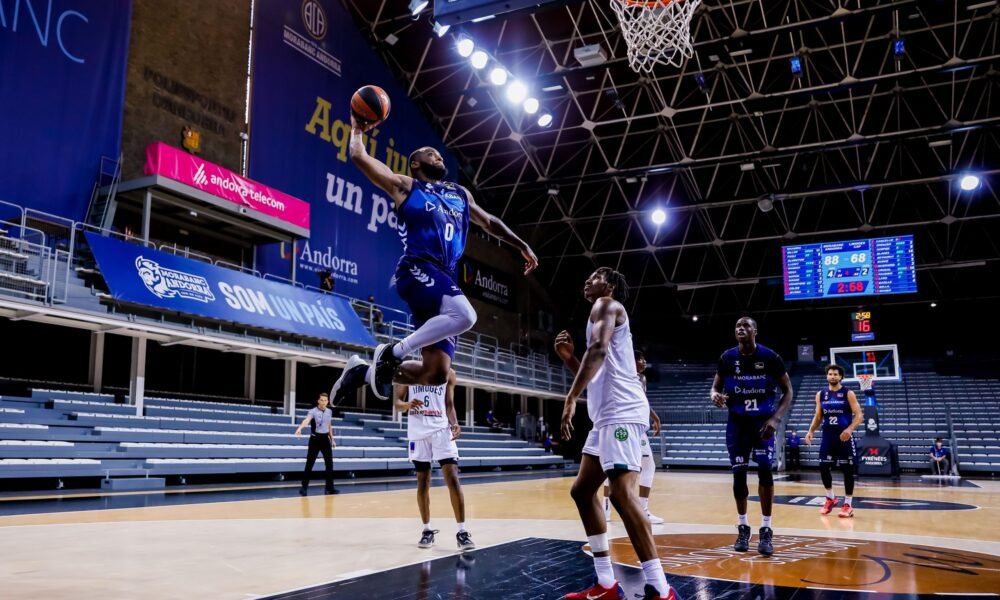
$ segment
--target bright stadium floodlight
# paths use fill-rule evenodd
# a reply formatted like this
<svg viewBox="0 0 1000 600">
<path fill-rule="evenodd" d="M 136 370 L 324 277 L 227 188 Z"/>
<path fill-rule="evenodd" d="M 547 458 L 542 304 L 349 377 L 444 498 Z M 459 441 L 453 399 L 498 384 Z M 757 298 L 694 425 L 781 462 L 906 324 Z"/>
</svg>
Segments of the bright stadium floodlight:
<svg viewBox="0 0 1000 600">
<path fill-rule="evenodd" d="M 481 50 L 476 50 L 471 54 L 470 61 L 473 67 L 478 70 L 484 68 L 487 64 L 489 60 L 487 53 Z"/>
<path fill-rule="evenodd" d="M 507 87 L 506 92 L 506 96 L 512 103 L 519 104 L 525 100 L 528 94 L 527 86 L 522 82 L 518 80 L 513 80 Z"/>
<path fill-rule="evenodd" d="M 959 183 L 962 190 L 967 191 L 972 191 L 976 189 L 980 186 L 981 182 L 979 176 L 972 174 L 968 174 L 963 176 L 962 176 Z"/>
<path fill-rule="evenodd" d="M 471 38 L 463 37 L 456 43 L 456 48 L 459 55 L 464 58 L 469 58 L 475 50 L 475 43 Z"/>
<path fill-rule="evenodd" d="M 496 67 L 490 71 L 489 77 L 490 81 L 495 85 L 499 86 L 505 84 L 508 78 L 508 74 L 506 70 L 502 67 Z"/>
<path fill-rule="evenodd" d="M 441 24 L 437 22 L 433 22 L 433 31 L 439 38 L 444 36 L 450 28 L 450 25 L 446 24 Z"/>
<path fill-rule="evenodd" d="M 539 101 L 535 98 L 527 98 L 523 104 L 523 108 L 527 114 L 535 114 L 539 109 Z"/>
<path fill-rule="evenodd" d="M 429 0 L 411 0 L 409 3 L 409 8 L 411 15 L 415 17 L 421 13 L 429 4 Z"/>
<path fill-rule="evenodd" d="M 553 123 L 553 118 L 551 114 L 545 113 L 540 116 L 537 123 L 540 127 L 548 127 Z"/>
<path fill-rule="evenodd" d="M 664 224 L 667 218 L 667 213 L 662 209 L 658 208 L 653 211 L 651 215 L 651 219 L 654 224 L 658 226 Z"/>
<path fill-rule="evenodd" d="M 698 322 L 699 320 L 699 316 L 697 315 L 693 315 L 690 319 L 694 322 Z"/>
</svg>

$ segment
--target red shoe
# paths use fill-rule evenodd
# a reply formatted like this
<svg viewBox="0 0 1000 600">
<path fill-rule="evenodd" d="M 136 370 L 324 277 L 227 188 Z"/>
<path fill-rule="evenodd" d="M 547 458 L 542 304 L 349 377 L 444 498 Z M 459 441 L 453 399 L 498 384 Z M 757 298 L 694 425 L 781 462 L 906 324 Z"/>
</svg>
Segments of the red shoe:
<svg viewBox="0 0 1000 600">
<path fill-rule="evenodd" d="M 838 503 L 837 498 L 826 498 L 825 502 L 823 506 L 820 511 L 820 515 L 828 515 L 832 510 Z"/>
<path fill-rule="evenodd" d="M 592 587 L 585 591 L 569 593 L 564 596 L 565 600 L 624 600 L 624 592 L 619 582 L 616 581 L 610 588 L 605 588 L 596 583 Z"/>
<path fill-rule="evenodd" d="M 657 590 L 651 585 L 645 584 L 643 600 L 681 600 L 680 596 L 672 586 L 671 586 L 667 596 L 660 596 Z"/>
<path fill-rule="evenodd" d="M 850 504 L 844 504 L 841 509 L 838 516 L 841 518 L 851 518 L 854 516 L 854 512 Z"/>
</svg>

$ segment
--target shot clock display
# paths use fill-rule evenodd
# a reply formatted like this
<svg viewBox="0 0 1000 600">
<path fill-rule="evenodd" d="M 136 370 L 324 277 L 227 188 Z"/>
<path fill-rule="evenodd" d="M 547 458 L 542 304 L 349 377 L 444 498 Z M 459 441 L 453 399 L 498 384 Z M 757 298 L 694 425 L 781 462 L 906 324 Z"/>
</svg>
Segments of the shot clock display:
<svg viewBox="0 0 1000 600">
<path fill-rule="evenodd" d="M 852 342 L 865 341 L 874 341 L 875 335 L 872 326 L 872 313 L 867 310 L 859 310 L 851 313 L 852 327 L 852 333 L 851 338 Z"/>
<path fill-rule="evenodd" d="M 811 299 L 833 297 L 909 293 L 917 292 L 912 235 L 849 241 L 790 246 L 782 247 L 784 295 L 786 300 Z"/>
</svg>

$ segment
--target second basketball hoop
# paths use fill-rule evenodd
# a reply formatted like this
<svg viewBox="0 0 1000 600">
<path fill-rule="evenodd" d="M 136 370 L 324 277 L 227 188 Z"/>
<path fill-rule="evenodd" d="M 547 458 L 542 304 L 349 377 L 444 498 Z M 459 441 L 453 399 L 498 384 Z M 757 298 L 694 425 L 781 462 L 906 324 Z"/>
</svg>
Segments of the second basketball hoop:
<svg viewBox="0 0 1000 600">
<path fill-rule="evenodd" d="M 690 31 L 691 19 L 702 0 L 660 0 L 650 1 L 628 0 L 611 0 L 611 5 L 620 20 L 623 33 L 628 49 L 629 66 L 638 73 L 651 73 L 657 64 L 679 67 L 694 54 Z"/>
</svg>

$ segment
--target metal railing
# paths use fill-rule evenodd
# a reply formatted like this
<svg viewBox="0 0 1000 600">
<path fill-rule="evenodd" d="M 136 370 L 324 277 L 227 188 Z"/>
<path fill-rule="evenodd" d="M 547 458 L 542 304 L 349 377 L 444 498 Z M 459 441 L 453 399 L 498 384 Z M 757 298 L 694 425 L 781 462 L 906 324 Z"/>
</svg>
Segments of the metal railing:
<svg viewBox="0 0 1000 600">
<path fill-rule="evenodd" d="M 1 239 L 7 240 L 9 259 L 6 264 L 0 252 L 0 293 L 42 302 L 49 305 L 70 303 L 71 278 L 76 276 L 76 269 L 94 267 L 95 263 L 83 233 L 90 232 L 200 260 L 214 265 L 303 289 L 334 295 L 347 300 L 375 339 L 384 342 L 404 337 L 414 331 L 412 316 L 404 311 L 311 286 L 215 258 L 175 245 L 145 241 L 126 232 L 120 232 L 73 220 L 0 200 L 0 218 L 6 209 L 10 216 L 0 226 L 8 232 Z M 568 372 L 560 365 L 551 364 L 545 355 L 536 353 L 522 354 L 515 343 L 504 348 L 495 336 L 469 331 L 458 339 L 454 364 L 457 373 L 480 381 L 564 394 L 571 382 Z M 49 235 L 27 225 L 29 220 L 43 222 L 58 233 Z M 112 310 L 100 314 L 132 319 L 129 315 Z M 280 339 L 281 343 L 304 347 L 302 342 Z M 249 340 L 260 341 L 260 337 L 248 332 L 242 335 Z M 79 307 L 94 310 L 93 304 Z M 198 327 L 205 333 L 212 334 L 210 330 Z M 374 317 L 381 312 L 382 320 Z"/>
</svg>

